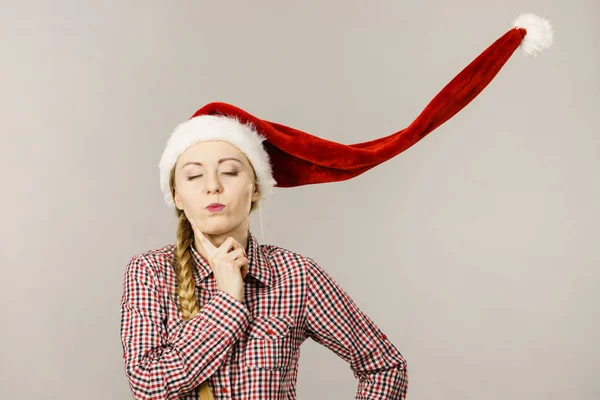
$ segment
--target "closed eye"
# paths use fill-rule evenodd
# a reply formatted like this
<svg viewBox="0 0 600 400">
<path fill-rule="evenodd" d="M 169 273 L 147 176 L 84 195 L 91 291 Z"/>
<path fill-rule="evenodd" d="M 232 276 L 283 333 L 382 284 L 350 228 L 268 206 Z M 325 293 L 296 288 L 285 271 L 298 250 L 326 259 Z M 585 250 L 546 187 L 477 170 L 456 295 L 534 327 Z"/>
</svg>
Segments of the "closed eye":
<svg viewBox="0 0 600 400">
<path fill-rule="evenodd" d="M 238 172 L 227 172 L 222 174 L 233 176 L 237 176 L 238 174 Z M 187 180 L 189 181 L 199 177 L 202 177 L 203 175 L 204 174 L 200 174 L 188 178 Z"/>
</svg>

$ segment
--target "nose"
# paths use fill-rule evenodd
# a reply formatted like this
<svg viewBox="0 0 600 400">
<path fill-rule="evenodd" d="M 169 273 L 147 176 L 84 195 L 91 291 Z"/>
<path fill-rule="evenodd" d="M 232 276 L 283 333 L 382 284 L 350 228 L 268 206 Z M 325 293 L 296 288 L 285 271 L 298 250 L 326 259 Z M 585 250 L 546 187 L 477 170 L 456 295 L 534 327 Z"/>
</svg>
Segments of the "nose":
<svg viewBox="0 0 600 400">
<path fill-rule="evenodd" d="M 206 177 L 205 184 L 206 182 L 205 190 L 207 194 L 218 193 L 222 192 L 222 185 L 219 179 L 218 178 L 218 174 L 207 174 Z"/>
</svg>

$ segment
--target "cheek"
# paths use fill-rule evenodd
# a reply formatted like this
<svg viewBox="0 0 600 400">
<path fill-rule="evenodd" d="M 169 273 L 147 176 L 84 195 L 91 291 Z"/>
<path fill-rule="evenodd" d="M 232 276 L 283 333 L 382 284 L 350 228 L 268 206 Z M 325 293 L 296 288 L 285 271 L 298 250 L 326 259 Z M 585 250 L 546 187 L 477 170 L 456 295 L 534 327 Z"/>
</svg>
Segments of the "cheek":
<svg viewBox="0 0 600 400">
<path fill-rule="evenodd" d="M 243 195 L 244 200 L 244 204 L 249 203 L 252 201 L 253 189 L 252 185 L 248 185 L 244 190 Z"/>
<path fill-rule="evenodd" d="M 195 185 L 191 182 L 185 182 L 177 189 L 176 193 L 183 206 L 190 210 L 194 210 L 200 207 L 202 202 L 202 193 L 201 189 L 199 185 Z"/>
<path fill-rule="evenodd" d="M 179 186 L 176 192 L 181 201 L 186 204 L 189 204 L 191 199 L 193 196 L 193 191 L 190 185 L 189 185 L 184 184 Z"/>
<path fill-rule="evenodd" d="M 252 199 L 252 192 L 251 188 L 245 187 L 238 188 L 237 193 L 233 202 L 235 205 L 235 209 L 240 210 L 240 212 L 243 208 L 244 212 L 249 205 Z"/>
</svg>

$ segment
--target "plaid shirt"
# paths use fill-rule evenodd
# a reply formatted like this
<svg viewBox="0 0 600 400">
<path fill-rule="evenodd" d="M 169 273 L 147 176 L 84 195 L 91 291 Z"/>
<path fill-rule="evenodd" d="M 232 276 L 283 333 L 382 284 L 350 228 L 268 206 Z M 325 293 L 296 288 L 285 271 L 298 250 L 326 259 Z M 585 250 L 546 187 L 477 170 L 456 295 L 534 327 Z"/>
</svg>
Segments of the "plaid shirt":
<svg viewBox="0 0 600 400">
<path fill-rule="evenodd" d="M 218 289 L 210 264 L 192 247 L 193 273 L 200 310 L 194 318 L 185 322 L 180 311 L 173 257 L 175 244 L 134 256 L 126 267 L 121 305 L 121 337 L 125 372 L 135 399 L 198 399 L 199 384 L 208 378 L 214 399 L 259 400 L 296 399 L 296 385 L 301 344 L 308 338 L 328 348 L 349 364 L 358 383 L 355 399 L 405 399 L 408 381 L 405 359 L 374 323 L 357 306 L 345 291 L 312 259 L 273 245 L 259 245 L 252 233 L 248 240 L 249 273 L 246 277 L 243 304 L 227 293 Z"/>
</svg>

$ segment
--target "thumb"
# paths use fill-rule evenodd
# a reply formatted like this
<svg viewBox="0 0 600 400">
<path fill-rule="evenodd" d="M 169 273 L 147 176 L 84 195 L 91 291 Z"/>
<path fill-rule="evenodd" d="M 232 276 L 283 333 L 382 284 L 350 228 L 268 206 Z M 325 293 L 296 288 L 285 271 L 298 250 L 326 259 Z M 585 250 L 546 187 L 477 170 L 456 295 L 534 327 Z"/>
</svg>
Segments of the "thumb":
<svg viewBox="0 0 600 400">
<path fill-rule="evenodd" d="M 199 228 L 193 219 L 194 218 L 190 218 L 191 224 L 193 228 L 193 230 L 195 234 L 198 238 L 202 246 L 207 250 L 213 251 L 216 249 L 212 244 L 206 237 Z"/>
</svg>

